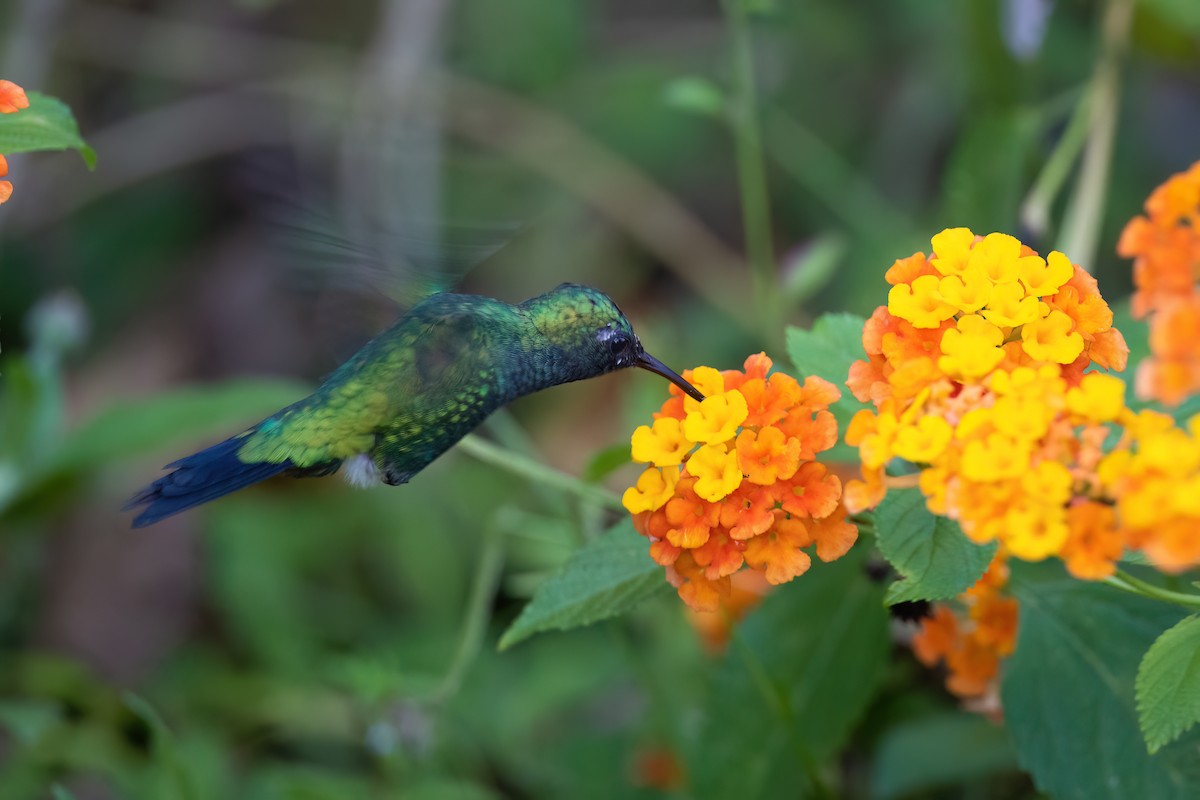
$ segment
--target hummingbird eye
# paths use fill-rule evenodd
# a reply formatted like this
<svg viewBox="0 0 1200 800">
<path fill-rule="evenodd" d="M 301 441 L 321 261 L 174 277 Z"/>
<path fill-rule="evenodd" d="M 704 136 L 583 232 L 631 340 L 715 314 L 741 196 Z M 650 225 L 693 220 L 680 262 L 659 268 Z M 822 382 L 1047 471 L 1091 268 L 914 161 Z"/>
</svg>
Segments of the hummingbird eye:
<svg viewBox="0 0 1200 800">
<path fill-rule="evenodd" d="M 618 355 L 625 352 L 628 348 L 630 344 L 630 339 L 622 333 L 617 333 L 610 337 L 608 342 L 610 351 L 613 355 Z"/>
</svg>

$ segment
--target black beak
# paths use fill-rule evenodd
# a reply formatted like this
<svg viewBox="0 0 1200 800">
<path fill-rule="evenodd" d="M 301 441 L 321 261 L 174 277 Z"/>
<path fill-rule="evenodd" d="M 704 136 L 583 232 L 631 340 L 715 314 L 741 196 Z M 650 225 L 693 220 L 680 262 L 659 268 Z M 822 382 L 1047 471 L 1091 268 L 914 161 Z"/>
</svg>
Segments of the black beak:
<svg viewBox="0 0 1200 800">
<path fill-rule="evenodd" d="M 681 376 L 672 370 L 660 361 L 644 351 L 638 355 L 635 365 L 661 376 L 672 382 L 688 395 L 698 401 L 703 401 L 706 397 Z"/>
</svg>

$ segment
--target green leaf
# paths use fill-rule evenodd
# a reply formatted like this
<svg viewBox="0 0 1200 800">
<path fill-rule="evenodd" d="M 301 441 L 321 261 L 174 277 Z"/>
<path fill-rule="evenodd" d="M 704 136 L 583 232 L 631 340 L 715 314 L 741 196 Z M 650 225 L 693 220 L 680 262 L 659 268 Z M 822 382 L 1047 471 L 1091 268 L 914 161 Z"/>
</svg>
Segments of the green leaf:
<svg viewBox="0 0 1200 800">
<path fill-rule="evenodd" d="M 829 285 L 843 265 L 849 248 L 849 241 L 841 234 L 833 233 L 823 235 L 804 248 L 785 260 L 781 268 L 781 287 L 788 306 L 800 306 Z M 858 335 L 861 341 L 861 327 Z"/>
<path fill-rule="evenodd" d="M 862 333 L 865 322 L 864 318 L 851 314 L 825 314 L 816 320 L 811 331 L 789 326 L 786 336 L 788 354 L 800 378 L 816 375 L 829 381 L 840 389 L 842 397 L 829 408 L 837 419 L 840 431 L 844 432 L 854 414 L 866 406 L 856 400 L 845 385 L 851 365 L 856 361 L 866 359 L 862 344 Z M 843 459 L 856 457 L 856 451 L 840 443 L 827 454 L 826 458 Z"/>
<path fill-rule="evenodd" d="M 1017 649 L 1005 666 L 1001 698 L 1020 764 L 1031 773 L 1039 789 L 1059 800 L 1121 800 L 1141 797 L 1168 800 L 1200 797 L 1200 765 L 1195 756 L 1200 740 L 1194 733 L 1150 756 L 1141 737 L 1134 697 L 1134 680 L 1141 655 L 1162 632 L 1179 621 L 1183 613 L 1172 606 L 1116 591 L 1110 587 L 1071 579 L 1058 564 L 1024 565 L 1014 561 L 1012 583 L 1021 608 Z"/>
<path fill-rule="evenodd" d="M 665 100 L 668 106 L 684 111 L 704 116 L 719 116 L 725 112 L 726 99 L 721 89 L 706 79 L 693 76 L 676 78 L 665 87 Z"/>
<path fill-rule="evenodd" d="M 301 397 L 308 391 L 299 384 L 283 381 L 246 380 L 229 382 L 220 386 L 170 391 L 148 399 L 122 403 L 104 411 L 72 433 L 55 460 L 56 469 L 81 469 L 150 451 L 168 448 L 174 444 L 210 434 L 231 435 L 237 432 L 234 426 L 250 424 Z"/>
<path fill-rule="evenodd" d="M 923 495 L 918 489 L 891 490 L 875 512 L 875 523 L 878 545 L 885 558 L 904 576 L 889 588 L 886 599 L 887 604 L 918 600 L 938 600 L 954 597 L 973 585 L 984 573 L 996 550 L 996 544 L 978 545 L 967 539 L 956 522 L 933 514 L 927 509 Z"/>
<path fill-rule="evenodd" d="M 832 564 L 818 563 L 792 583 L 777 589 L 740 625 L 726 655 L 711 682 L 705 717 L 688 756 L 690 783 L 698 798 L 809 797 L 802 790 L 820 770 L 820 763 L 839 752 L 857 720 L 867 708 L 884 673 L 888 653 L 887 616 L 881 602 L 882 588 L 868 579 L 863 566 L 867 548 L 858 548 Z"/>
<path fill-rule="evenodd" d="M 537 591 L 518 617 L 500 639 L 499 648 L 503 650 L 537 633 L 551 629 L 566 630 L 587 625 L 625 612 L 664 588 L 663 569 L 649 557 L 647 540 L 634 530 L 631 521 L 625 520 L 587 543 L 572 555 L 559 573 L 546 581 Z"/>
<path fill-rule="evenodd" d="M 26 92 L 30 103 L 28 108 L 9 114 L 0 114 L 0 153 L 8 154 L 35 151 L 74 149 L 79 152 L 89 169 L 95 169 L 96 153 L 83 139 L 69 107 L 55 98 L 35 92 Z"/>
<path fill-rule="evenodd" d="M 1137 707 L 1142 731 L 1150 752 L 1154 754 L 1200 720 L 1200 615 L 1193 615 L 1162 634 L 1147 651 L 1139 667 L 1136 684 Z"/>
<path fill-rule="evenodd" d="M 1162 18 L 1168 25 L 1188 31 L 1194 34 L 1200 34 L 1200 5 L 1193 0 L 1145 0 L 1144 6 Z"/>
<path fill-rule="evenodd" d="M 871 771 L 871 797 L 877 800 L 890 800 L 919 792 L 926 792 L 957 784 L 965 784 L 1002 773 L 1016 772 L 1018 767 L 1008 733 L 1003 726 L 976 714 L 950 712 L 924 717 L 896 725 L 888 729 L 875 756 Z"/>
<path fill-rule="evenodd" d="M 632 460 L 630 443 L 626 441 L 604 448 L 594 455 L 585 468 L 583 474 L 583 480 L 594 483 L 599 482 L 620 468 L 630 464 Z"/>
</svg>

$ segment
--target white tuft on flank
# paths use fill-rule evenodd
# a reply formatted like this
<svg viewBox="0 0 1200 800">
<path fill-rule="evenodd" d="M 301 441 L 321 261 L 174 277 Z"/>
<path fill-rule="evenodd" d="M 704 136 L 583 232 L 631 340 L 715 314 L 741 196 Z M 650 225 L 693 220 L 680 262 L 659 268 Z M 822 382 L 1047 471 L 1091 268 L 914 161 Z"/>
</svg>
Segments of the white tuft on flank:
<svg viewBox="0 0 1200 800">
<path fill-rule="evenodd" d="M 342 472 L 347 483 L 357 488 L 368 488 L 381 484 L 382 482 L 380 473 L 369 454 L 361 453 L 343 462 Z"/>
</svg>

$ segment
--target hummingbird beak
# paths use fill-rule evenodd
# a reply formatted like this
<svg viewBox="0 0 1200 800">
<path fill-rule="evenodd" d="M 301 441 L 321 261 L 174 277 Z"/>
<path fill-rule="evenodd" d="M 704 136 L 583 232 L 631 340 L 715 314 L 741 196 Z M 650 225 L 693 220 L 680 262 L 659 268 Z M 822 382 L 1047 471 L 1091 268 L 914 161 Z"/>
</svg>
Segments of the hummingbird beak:
<svg viewBox="0 0 1200 800">
<path fill-rule="evenodd" d="M 635 365 L 666 378 L 695 400 L 702 401 L 706 398 L 693 386 L 681 376 L 672 370 L 660 361 L 642 350 L 637 357 Z"/>
</svg>

